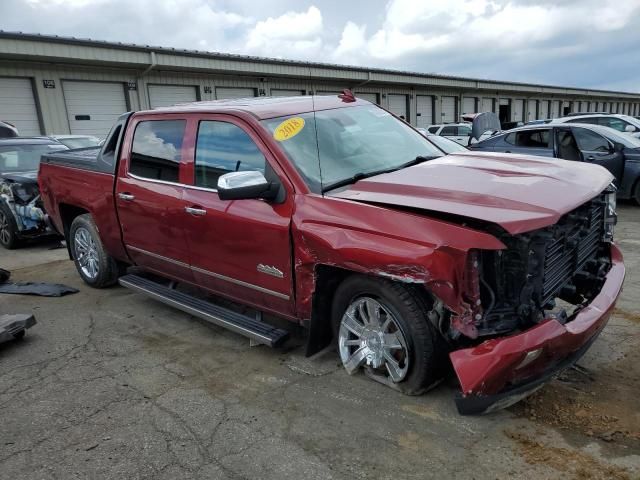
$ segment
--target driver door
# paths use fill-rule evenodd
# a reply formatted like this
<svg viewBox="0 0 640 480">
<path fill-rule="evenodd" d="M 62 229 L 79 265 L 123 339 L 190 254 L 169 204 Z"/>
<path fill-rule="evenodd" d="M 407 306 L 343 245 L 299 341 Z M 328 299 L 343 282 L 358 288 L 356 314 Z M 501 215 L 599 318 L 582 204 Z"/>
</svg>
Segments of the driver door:
<svg viewBox="0 0 640 480">
<path fill-rule="evenodd" d="M 600 165 L 610 171 L 615 178 L 615 185 L 620 187 L 624 170 L 625 159 L 623 151 L 617 151 L 609 140 L 594 131 L 584 128 L 574 127 L 573 130 L 574 137 L 583 157 L 583 161 Z"/>
<path fill-rule="evenodd" d="M 267 148 L 252 128 L 235 118 L 227 115 L 207 115 L 190 124 L 190 138 L 194 139 L 195 152 L 191 168 L 190 185 L 184 189 L 184 226 L 194 278 L 199 286 L 242 303 L 252 305 L 260 309 L 286 315 L 293 315 L 293 286 L 291 256 L 290 227 L 293 204 L 292 190 Z M 257 199 L 221 200 L 217 192 L 217 181 L 222 174 L 237 171 L 259 171 L 263 173 L 270 168 L 275 171 L 287 192 L 284 202 L 278 203 Z"/>
</svg>

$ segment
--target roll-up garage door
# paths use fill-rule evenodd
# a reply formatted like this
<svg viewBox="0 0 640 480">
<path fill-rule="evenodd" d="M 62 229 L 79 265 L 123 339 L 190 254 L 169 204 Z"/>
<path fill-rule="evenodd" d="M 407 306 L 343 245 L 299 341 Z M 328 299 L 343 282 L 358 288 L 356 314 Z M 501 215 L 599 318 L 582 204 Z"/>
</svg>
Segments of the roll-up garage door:
<svg viewBox="0 0 640 480">
<path fill-rule="evenodd" d="M 442 96 L 441 99 L 441 112 L 442 122 L 451 123 L 456 121 L 456 97 L 448 96 Z"/>
<path fill-rule="evenodd" d="M 6 121 L 16 126 L 20 136 L 28 136 L 41 135 L 41 131 L 33 91 L 31 79 L 26 78 L 0 78 L 0 121 Z"/>
<path fill-rule="evenodd" d="M 597 102 L 590 102 L 589 107 L 589 112 L 596 112 L 597 110 Z"/>
<path fill-rule="evenodd" d="M 515 99 L 513 103 L 513 120 L 516 121 L 523 121 L 524 115 L 524 105 L 525 101 L 522 99 Z"/>
<path fill-rule="evenodd" d="M 277 89 L 271 89 L 271 96 L 287 97 L 292 96 L 300 96 L 304 95 L 304 91 L 302 90 Z"/>
<path fill-rule="evenodd" d="M 481 111 L 484 112 L 493 112 L 493 98 L 489 98 L 486 97 L 482 98 L 482 106 Z"/>
<path fill-rule="evenodd" d="M 397 94 L 388 94 L 389 109 L 391 112 L 409 122 L 408 116 L 407 107 L 407 95 Z"/>
<path fill-rule="evenodd" d="M 476 98 L 474 97 L 463 97 L 463 114 L 467 114 L 476 113 Z"/>
<path fill-rule="evenodd" d="M 541 100 L 539 104 L 539 109 L 538 118 L 543 119 L 545 119 L 549 118 L 549 101 L 547 100 Z"/>
<path fill-rule="evenodd" d="M 63 81 L 63 90 L 71 134 L 92 135 L 104 139 L 119 116 L 127 110 L 124 87 L 122 83 L 72 81 Z"/>
<path fill-rule="evenodd" d="M 378 96 L 376 93 L 372 93 L 356 92 L 355 95 L 358 98 L 369 101 L 370 102 L 376 104 L 378 104 Z"/>
<path fill-rule="evenodd" d="M 537 117 L 537 101 L 535 100 L 528 100 L 527 105 L 527 114 L 525 120 L 528 121 L 535 120 Z"/>
<path fill-rule="evenodd" d="M 418 127 L 426 128 L 434 123 L 433 114 L 433 97 L 428 95 L 417 95 L 416 98 L 416 104 L 417 126 Z"/>
<path fill-rule="evenodd" d="M 252 88 L 242 88 L 220 87 L 216 87 L 216 98 L 219 99 L 247 98 L 256 96 L 256 89 Z"/>
<path fill-rule="evenodd" d="M 560 101 L 556 100 L 555 100 L 551 102 L 551 111 L 549 117 L 552 118 L 557 118 L 559 117 L 560 105 Z"/>
<path fill-rule="evenodd" d="M 320 90 L 316 92 L 316 95 L 321 96 L 336 96 L 342 94 L 342 91 L 332 91 Z"/>
<path fill-rule="evenodd" d="M 198 100 L 197 95 L 197 90 L 195 86 L 161 85 L 149 85 L 148 87 L 150 106 L 152 109 L 162 107 L 171 106 L 176 104 L 194 102 Z"/>
</svg>

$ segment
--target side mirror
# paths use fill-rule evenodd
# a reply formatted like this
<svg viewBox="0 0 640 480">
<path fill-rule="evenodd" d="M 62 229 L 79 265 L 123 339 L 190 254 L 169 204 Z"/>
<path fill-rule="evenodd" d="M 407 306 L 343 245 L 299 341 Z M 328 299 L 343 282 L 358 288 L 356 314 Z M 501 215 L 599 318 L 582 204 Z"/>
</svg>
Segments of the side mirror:
<svg viewBox="0 0 640 480">
<path fill-rule="evenodd" d="M 274 199 L 278 196 L 279 186 L 278 182 L 267 181 L 263 173 L 258 171 L 240 171 L 236 172 L 229 172 L 219 177 L 217 185 L 218 196 L 222 200 L 255 199 L 264 199 L 269 200 Z"/>
<path fill-rule="evenodd" d="M 631 125 L 627 125 L 625 128 L 625 132 L 632 133 L 637 131 L 638 130 L 635 126 Z"/>
<path fill-rule="evenodd" d="M 625 147 L 624 144 L 618 142 L 614 142 L 613 148 L 614 152 L 621 152 L 623 151 Z"/>
</svg>

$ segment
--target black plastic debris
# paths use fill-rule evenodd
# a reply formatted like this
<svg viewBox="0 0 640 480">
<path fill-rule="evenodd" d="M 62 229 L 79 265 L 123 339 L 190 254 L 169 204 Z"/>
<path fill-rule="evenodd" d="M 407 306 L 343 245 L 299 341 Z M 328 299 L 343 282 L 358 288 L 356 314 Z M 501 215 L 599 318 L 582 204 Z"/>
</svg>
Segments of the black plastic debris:
<svg viewBox="0 0 640 480">
<path fill-rule="evenodd" d="M 31 314 L 5 314 L 0 316 L 0 343 L 13 340 L 21 339 L 25 335 L 26 329 L 30 328 L 36 324 L 35 317 Z"/>
<path fill-rule="evenodd" d="M 0 268 L 0 293 L 13 294 L 34 295 L 50 297 L 60 297 L 69 294 L 77 293 L 80 290 L 63 284 L 57 284 L 42 282 L 9 282 L 10 272 Z"/>
</svg>

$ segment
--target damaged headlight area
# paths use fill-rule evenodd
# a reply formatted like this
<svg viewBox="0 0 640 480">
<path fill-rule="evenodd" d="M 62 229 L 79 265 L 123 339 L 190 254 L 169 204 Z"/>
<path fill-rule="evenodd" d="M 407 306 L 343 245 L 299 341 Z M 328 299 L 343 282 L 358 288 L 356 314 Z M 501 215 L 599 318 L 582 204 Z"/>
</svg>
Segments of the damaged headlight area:
<svg viewBox="0 0 640 480">
<path fill-rule="evenodd" d="M 15 221 L 20 236 L 35 236 L 52 232 L 48 226 L 47 217 L 44 211 L 40 196 L 39 189 L 35 177 L 27 176 L 22 177 L 17 175 L 4 175 L 0 180 L 0 199 L 11 213 Z"/>
<path fill-rule="evenodd" d="M 522 331 L 552 316 L 563 324 L 571 313 L 564 310 L 571 307 L 557 303 L 559 299 L 578 309 L 597 295 L 611 266 L 610 249 L 609 245 L 613 237 L 613 227 L 616 223 L 615 208 L 615 189 L 608 189 L 599 196 L 563 216 L 556 225 L 523 234 L 499 236 L 508 249 L 497 251 L 481 251 L 479 264 L 480 294 L 484 312 L 476 322 L 478 337 L 484 337 Z"/>
</svg>

